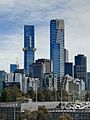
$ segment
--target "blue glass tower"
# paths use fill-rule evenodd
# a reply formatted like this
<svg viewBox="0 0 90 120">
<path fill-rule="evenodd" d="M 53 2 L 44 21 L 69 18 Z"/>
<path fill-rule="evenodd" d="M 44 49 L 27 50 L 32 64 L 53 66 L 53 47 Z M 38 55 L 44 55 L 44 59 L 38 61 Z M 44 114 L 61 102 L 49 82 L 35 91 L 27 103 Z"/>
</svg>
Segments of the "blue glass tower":
<svg viewBox="0 0 90 120">
<path fill-rule="evenodd" d="M 18 67 L 17 64 L 10 64 L 10 73 L 12 73 L 16 71 Z"/>
<path fill-rule="evenodd" d="M 82 54 L 77 54 L 79 55 L 75 56 L 75 60 L 74 73 L 74 77 L 77 78 L 84 80 L 86 88 L 87 90 L 87 57 Z"/>
<path fill-rule="evenodd" d="M 55 20 L 51 20 L 50 23 L 50 58 L 53 65 L 53 72 L 56 73 L 58 78 L 60 78 L 64 76 L 64 62 L 65 64 L 64 59 L 64 20 L 57 19 Z"/>
<path fill-rule="evenodd" d="M 69 74 L 67 75 L 74 77 L 74 68 L 73 63 L 69 62 L 65 62 L 65 75 Z"/>
<path fill-rule="evenodd" d="M 35 51 L 34 46 L 34 26 L 32 25 L 25 25 L 24 28 L 24 67 L 25 73 L 28 77 L 29 73 L 29 67 L 34 61 L 34 49 Z"/>
</svg>

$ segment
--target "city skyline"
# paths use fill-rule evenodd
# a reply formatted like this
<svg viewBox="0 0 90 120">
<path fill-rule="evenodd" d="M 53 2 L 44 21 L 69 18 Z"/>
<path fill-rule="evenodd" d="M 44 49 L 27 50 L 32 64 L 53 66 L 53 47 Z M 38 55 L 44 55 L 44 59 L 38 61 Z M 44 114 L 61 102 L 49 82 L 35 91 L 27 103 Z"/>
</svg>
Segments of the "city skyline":
<svg viewBox="0 0 90 120">
<path fill-rule="evenodd" d="M 2 0 L 4 1 L 0 1 L 0 9 L 1 7 L 0 14 L 0 69 L 4 69 L 9 71 L 8 68 L 9 68 L 9 64 L 14 63 L 16 63 L 16 59 L 18 56 L 18 61 L 20 65 L 20 68 L 23 64 L 23 54 L 22 49 L 24 45 L 23 46 L 24 34 L 24 25 L 27 24 L 35 25 L 35 34 L 36 32 L 35 38 L 37 50 L 36 55 L 36 59 L 41 58 L 50 58 L 49 54 L 50 52 L 49 48 L 50 44 L 50 20 L 53 19 L 64 19 L 65 21 L 65 45 L 69 52 L 70 61 L 74 61 L 74 56 L 81 53 L 88 57 L 88 62 L 89 64 L 90 58 L 90 54 L 89 56 L 90 51 L 89 47 L 90 33 L 90 24 L 89 20 L 90 16 L 90 4 L 89 0 L 84 1 L 80 0 L 70 0 L 68 3 L 68 0 L 63 0 L 63 3 L 61 0 L 51 1 L 43 0 L 39 0 L 38 2 L 35 0 L 34 1 L 30 0 L 20 2 L 16 0 Z M 90 69 L 90 65 L 88 64 L 88 72 Z"/>
</svg>

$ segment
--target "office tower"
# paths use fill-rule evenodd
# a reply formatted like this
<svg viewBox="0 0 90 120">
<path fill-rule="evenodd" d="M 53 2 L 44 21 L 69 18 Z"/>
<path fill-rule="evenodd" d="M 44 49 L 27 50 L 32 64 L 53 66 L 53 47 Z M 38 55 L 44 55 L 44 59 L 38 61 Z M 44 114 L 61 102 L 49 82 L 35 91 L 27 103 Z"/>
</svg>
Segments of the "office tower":
<svg viewBox="0 0 90 120">
<path fill-rule="evenodd" d="M 87 72 L 87 91 L 90 91 L 90 72 Z"/>
<path fill-rule="evenodd" d="M 34 62 L 36 63 L 33 63 L 30 67 L 30 76 L 34 78 L 39 78 L 41 85 L 42 85 L 44 77 L 45 72 L 46 73 L 50 73 L 51 69 L 51 63 L 49 59 L 39 59 Z"/>
<path fill-rule="evenodd" d="M 48 89 L 52 91 L 53 90 L 57 90 L 57 74 L 55 74 L 51 72 L 49 73 L 45 73 L 44 76 L 43 86 Z"/>
<path fill-rule="evenodd" d="M 32 63 L 34 64 L 30 65 L 30 77 L 35 78 L 39 78 L 40 82 L 40 86 L 44 85 L 43 84 L 44 75 L 45 71 L 45 64 L 41 63 Z"/>
<path fill-rule="evenodd" d="M 68 54 L 68 50 L 66 49 L 64 49 L 64 60 L 65 62 L 69 62 Z"/>
<path fill-rule="evenodd" d="M 50 23 L 50 59 L 52 64 L 53 62 L 53 72 L 56 73 L 58 78 L 60 78 L 64 76 L 64 62 L 65 64 L 64 59 L 64 20 L 57 19 L 55 20 L 51 20 Z"/>
<path fill-rule="evenodd" d="M 34 40 L 35 42 L 34 37 L 34 26 L 32 25 L 25 25 L 24 28 L 24 68 L 26 76 L 29 76 L 29 67 L 34 61 L 34 50 L 35 52 L 34 43 L 35 45 Z"/>
<path fill-rule="evenodd" d="M 41 63 L 45 64 L 45 73 L 50 73 L 51 71 L 51 61 L 48 59 L 40 59 L 36 60 L 36 63 Z"/>
<path fill-rule="evenodd" d="M 14 73 L 17 69 L 18 68 L 17 64 L 10 64 L 10 73 Z"/>
<path fill-rule="evenodd" d="M 86 82 L 87 78 L 87 57 L 82 54 L 77 54 L 79 55 L 75 56 L 75 60 L 74 73 L 74 77 L 76 78 L 83 79 L 85 83 L 86 88 L 87 87 L 86 83 L 87 84 Z"/>
<path fill-rule="evenodd" d="M 74 77 L 74 70 L 73 63 L 69 62 L 66 62 L 65 65 L 65 75 L 69 74 L 67 75 Z"/>
<path fill-rule="evenodd" d="M 0 71 L 0 96 L 3 90 L 3 82 L 6 81 L 7 77 L 7 73 L 4 71 Z"/>
</svg>

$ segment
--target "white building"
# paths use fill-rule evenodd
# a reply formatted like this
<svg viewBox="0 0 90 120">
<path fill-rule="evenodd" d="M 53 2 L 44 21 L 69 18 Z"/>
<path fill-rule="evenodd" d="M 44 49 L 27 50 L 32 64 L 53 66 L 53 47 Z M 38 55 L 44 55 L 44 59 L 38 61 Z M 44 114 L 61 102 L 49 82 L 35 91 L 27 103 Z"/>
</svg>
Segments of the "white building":
<svg viewBox="0 0 90 120">
<path fill-rule="evenodd" d="M 44 76 L 44 80 L 43 84 L 44 82 L 44 87 L 45 87 L 50 90 L 57 90 L 57 74 L 53 73 L 45 73 Z"/>
<path fill-rule="evenodd" d="M 28 89 L 29 91 L 32 87 L 33 91 L 36 91 L 38 89 L 40 82 L 39 78 L 29 78 L 28 85 Z"/>
<path fill-rule="evenodd" d="M 72 77 L 68 75 L 67 74 L 64 78 L 65 82 L 64 90 L 65 89 L 69 95 L 74 95 L 72 94 L 76 95 L 80 95 L 81 89 L 80 79 L 77 78 L 75 79 Z"/>
<path fill-rule="evenodd" d="M 8 73 L 7 77 L 8 77 L 7 81 L 9 82 L 13 82 L 14 80 L 14 73 Z"/>
<path fill-rule="evenodd" d="M 25 77 L 25 75 L 22 79 L 22 92 L 27 93 L 28 91 L 28 77 Z"/>
</svg>

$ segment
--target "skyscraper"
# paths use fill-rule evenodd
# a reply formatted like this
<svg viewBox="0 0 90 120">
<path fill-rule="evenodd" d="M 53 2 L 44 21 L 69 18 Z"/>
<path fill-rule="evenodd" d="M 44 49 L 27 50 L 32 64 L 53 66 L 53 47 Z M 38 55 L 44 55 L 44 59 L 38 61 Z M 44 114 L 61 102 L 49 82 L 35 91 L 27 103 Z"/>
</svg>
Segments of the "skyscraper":
<svg viewBox="0 0 90 120">
<path fill-rule="evenodd" d="M 39 78 L 41 86 L 42 86 L 43 81 L 44 77 L 45 72 L 46 73 L 50 73 L 51 71 L 51 63 L 49 59 L 39 59 L 34 62 L 36 63 L 33 63 L 30 67 L 30 77 Z"/>
<path fill-rule="evenodd" d="M 16 64 L 10 64 L 10 73 L 11 73 L 15 72 L 18 68 L 18 65 Z"/>
<path fill-rule="evenodd" d="M 65 62 L 69 62 L 68 54 L 68 50 L 66 49 L 64 49 L 64 58 Z"/>
<path fill-rule="evenodd" d="M 51 20 L 50 23 L 50 59 L 53 64 L 53 72 L 56 73 L 58 78 L 62 78 L 60 77 L 64 76 L 64 62 L 65 64 L 64 59 L 64 20 L 57 19 L 55 20 Z"/>
<path fill-rule="evenodd" d="M 34 44 L 34 26 L 32 25 L 25 25 L 24 28 L 24 67 L 25 73 L 28 77 L 29 73 L 29 67 L 34 61 L 34 49 L 35 51 Z"/>
<path fill-rule="evenodd" d="M 83 79 L 86 85 L 87 83 L 86 84 L 87 80 L 87 57 L 82 54 L 77 54 L 79 55 L 75 56 L 75 60 L 74 73 L 74 77 L 76 78 Z M 86 86 L 87 88 L 87 85 Z"/>
<path fill-rule="evenodd" d="M 69 74 L 67 75 L 74 77 L 74 70 L 73 63 L 71 62 L 65 62 L 65 75 Z"/>
</svg>

